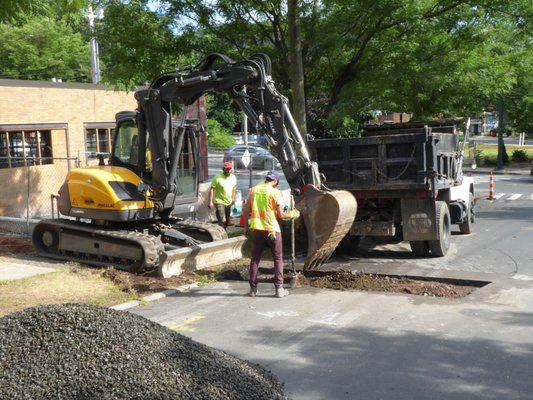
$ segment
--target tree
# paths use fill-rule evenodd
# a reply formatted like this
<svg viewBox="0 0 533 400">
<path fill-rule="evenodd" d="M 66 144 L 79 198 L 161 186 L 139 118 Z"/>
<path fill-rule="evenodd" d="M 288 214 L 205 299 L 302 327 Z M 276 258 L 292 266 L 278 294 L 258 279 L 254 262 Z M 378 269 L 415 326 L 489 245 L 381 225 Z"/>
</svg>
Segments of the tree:
<svg viewBox="0 0 533 400">
<path fill-rule="evenodd" d="M 19 23 L 24 21 L 28 18 L 38 15 L 51 15 L 56 11 L 60 11 L 60 15 L 78 13 L 81 9 L 85 9 L 90 0 L 2 0 L 2 5 L 0 8 L 0 23 Z"/>
<path fill-rule="evenodd" d="M 171 0 L 160 2 L 161 8 L 154 12 L 147 9 L 146 0 L 133 0 L 125 5 L 116 0 L 108 0 L 106 4 L 116 10 L 106 12 L 107 21 L 101 28 L 102 53 L 106 53 L 110 81 L 131 84 L 171 66 L 183 65 L 188 59 L 195 63 L 210 52 L 222 52 L 238 59 L 260 52 L 267 53 L 273 61 L 273 76 L 280 91 L 286 93 L 291 84 L 301 81 L 292 91 L 293 96 L 302 83 L 314 119 L 308 118 L 308 125 L 316 125 L 323 136 L 332 131 L 349 134 L 376 110 L 406 111 L 420 118 L 462 115 L 479 111 L 499 95 L 527 90 L 527 81 L 516 76 L 518 68 L 512 56 L 531 39 L 531 2 L 526 0 L 416 0 L 412 1 L 398 0 L 330 0 L 296 3 L 296 0 L 264 2 L 253 0 Z M 298 72 L 288 45 L 299 43 L 290 40 L 296 20 L 299 16 L 301 24 L 301 51 L 305 73 Z M 294 99 L 295 113 L 304 108 Z M 525 103 L 516 101 L 517 108 Z M 284 16 L 290 10 L 290 20 Z M 299 13 L 292 12 L 298 5 Z"/>
<path fill-rule="evenodd" d="M 293 95 L 293 99 L 292 106 L 295 117 L 295 121 L 305 141 L 307 132 L 306 121 L 306 107 L 304 81 L 304 73 L 302 57 L 302 47 L 300 31 L 300 21 L 298 4 L 298 0 L 288 0 L 288 19 L 289 41 L 290 76 L 291 88 Z"/>
<path fill-rule="evenodd" d="M 37 16 L 27 19 L 26 23 L 18 26 L 5 23 L 0 25 L 0 35 L 3 39 L 0 43 L 0 77 L 11 79 L 48 80 L 55 77 L 66 81 L 87 82 L 90 75 L 90 52 L 88 43 L 83 37 L 81 33 L 76 31 L 63 20 L 57 20 L 48 16 Z"/>
</svg>

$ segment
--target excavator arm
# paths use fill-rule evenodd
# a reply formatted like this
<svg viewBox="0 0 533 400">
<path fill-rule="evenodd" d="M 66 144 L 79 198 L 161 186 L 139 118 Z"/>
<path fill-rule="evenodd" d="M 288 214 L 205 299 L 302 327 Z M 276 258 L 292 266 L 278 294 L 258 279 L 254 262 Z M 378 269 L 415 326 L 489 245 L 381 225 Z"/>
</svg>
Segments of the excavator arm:
<svg viewBox="0 0 533 400">
<path fill-rule="evenodd" d="M 149 144 L 152 157 L 152 200 L 159 205 L 158 213 L 163 214 L 172 211 L 175 188 L 174 183 L 177 158 L 180 150 L 179 135 L 173 136 L 171 126 L 172 104 L 189 105 L 203 95 L 215 92 L 227 92 L 249 119 L 267 136 L 272 153 L 280 163 L 306 227 L 308 243 L 308 255 L 304 269 L 317 267 L 328 259 L 337 245 L 349 230 L 355 217 L 357 205 L 354 198 L 349 192 L 328 190 L 321 182 L 317 164 L 310 159 L 306 146 L 289 109 L 288 100 L 277 91 L 272 80 L 270 59 L 265 55 L 257 55 L 247 60 L 235 61 L 222 54 L 211 54 L 196 68 L 190 67 L 161 75 L 154 80 L 149 88 L 136 93 L 141 121 L 140 125 L 146 128 L 140 135 L 149 133 Z"/>
</svg>

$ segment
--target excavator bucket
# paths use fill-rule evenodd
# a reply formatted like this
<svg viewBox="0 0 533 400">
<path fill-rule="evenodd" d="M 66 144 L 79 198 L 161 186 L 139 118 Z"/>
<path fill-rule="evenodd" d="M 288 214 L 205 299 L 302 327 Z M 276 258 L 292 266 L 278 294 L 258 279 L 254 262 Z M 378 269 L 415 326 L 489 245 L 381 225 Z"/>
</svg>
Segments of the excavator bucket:
<svg viewBox="0 0 533 400">
<path fill-rule="evenodd" d="M 166 278 L 179 275 L 185 271 L 193 271 L 207 268 L 225 263 L 234 260 L 242 258 L 242 248 L 247 239 L 244 235 L 237 237 L 206 243 L 196 246 L 179 248 L 165 251 L 160 254 L 158 273 L 161 277 Z"/>
<path fill-rule="evenodd" d="M 308 246 L 308 251 L 303 270 L 307 270 L 317 268 L 328 260 L 339 243 L 349 231 L 355 218 L 357 209 L 357 203 L 355 198 L 349 191 L 324 191 L 316 189 L 314 186 L 308 186 L 308 190 L 297 200 L 296 207 L 303 218 L 307 232 Z"/>
</svg>

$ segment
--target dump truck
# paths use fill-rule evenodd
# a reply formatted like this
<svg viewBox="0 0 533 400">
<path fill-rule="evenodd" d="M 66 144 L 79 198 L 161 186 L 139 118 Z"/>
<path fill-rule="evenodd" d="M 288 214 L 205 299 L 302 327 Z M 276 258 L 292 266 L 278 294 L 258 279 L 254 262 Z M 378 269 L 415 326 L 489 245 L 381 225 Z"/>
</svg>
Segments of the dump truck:
<svg viewBox="0 0 533 400">
<path fill-rule="evenodd" d="M 185 269 L 198 269 L 240 258 L 245 237 L 229 238 L 222 227 L 189 218 L 180 218 L 178 208 L 186 211 L 197 203 L 199 182 L 205 177 L 205 157 L 202 163 L 200 136 L 205 127 L 191 121 L 186 110 L 204 95 L 215 92 L 228 93 L 253 124 L 258 125 L 268 139 L 271 151 L 280 163 L 306 227 L 308 248 L 305 268 L 318 267 L 328 259 L 352 225 L 357 206 L 355 199 L 350 192 L 329 190 L 322 184 L 317 164 L 311 160 L 306 146 L 289 110 L 288 100 L 276 90 L 271 75 L 271 62 L 267 56 L 260 54 L 245 60 L 237 61 L 217 53 L 208 56 L 197 66 L 189 66 L 162 74 L 154 79 L 149 87 L 136 92 L 137 110 L 118 113 L 109 164 L 77 168 L 69 171 L 56 199 L 60 217 L 38 222 L 32 233 L 33 244 L 40 255 L 61 260 L 71 260 L 99 266 L 112 266 L 134 272 L 157 271 L 163 277 L 178 275 Z M 182 109 L 181 117 L 175 118 L 176 111 Z M 326 206 L 328 210 L 327 218 L 323 215 Z"/>
<path fill-rule="evenodd" d="M 468 234 L 473 231 L 475 198 L 473 178 L 463 175 L 463 150 L 468 137 L 468 128 L 462 136 L 457 127 L 461 120 L 433 121 L 368 126 L 360 137 L 340 139 L 320 139 L 307 142 L 311 158 L 317 162 L 319 170 L 325 175 L 325 185 L 331 189 L 349 191 L 357 198 L 358 208 L 354 222 L 340 248 L 356 250 L 361 237 L 380 237 L 384 240 L 396 239 L 409 241 L 413 253 L 418 256 L 444 256 L 450 247 L 451 224 L 457 224 L 461 234 Z"/>
</svg>

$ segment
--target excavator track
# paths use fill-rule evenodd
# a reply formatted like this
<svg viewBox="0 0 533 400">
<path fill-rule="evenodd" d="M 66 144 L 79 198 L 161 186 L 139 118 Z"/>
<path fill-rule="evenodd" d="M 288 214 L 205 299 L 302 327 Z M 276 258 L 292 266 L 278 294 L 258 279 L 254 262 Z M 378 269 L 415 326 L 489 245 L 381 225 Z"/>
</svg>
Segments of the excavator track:
<svg viewBox="0 0 533 400">
<path fill-rule="evenodd" d="M 38 223 L 33 230 L 32 239 L 38 254 L 53 259 L 73 261 L 98 266 L 109 266 L 133 272 L 142 272 L 156 269 L 159 265 L 160 254 L 164 251 L 164 247 L 159 238 L 148 234 L 132 231 L 107 229 L 96 225 L 63 219 L 45 220 Z"/>
<path fill-rule="evenodd" d="M 137 227 L 138 231 L 113 228 L 64 219 L 54 219 L 40 221 L 33 230 L 32 240 L 38 254 L 53 259 L 79 262 L 96 266 L 110 266 L 136 273 L 157 270 L 158 274 L 164 278 L 179 275 L 186 269 L 191 270 L 206 268 L 242 257 L 242 246 L 247 239 L 243 236 L 229 239 L 224 229 L 219 226 L 199 221 L 170 219 L 171 227 L 192 237 L 207 242 L 187 247 L 181 247 L 162 242 L 161 238 L 148 232 L 153 225 L 145 224 Z"/>
<path fill-rule="evenodd" d="M 174 221 L 170 224 L 173 228 L 185 233 L 193 238 L 207 242 L 223 240 L 228 238 L 226 230 L 219 225 L 192 219 L 186 219 Z"/>
</svg>

